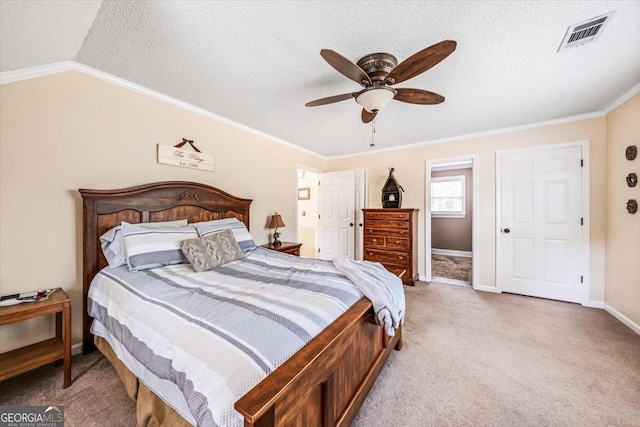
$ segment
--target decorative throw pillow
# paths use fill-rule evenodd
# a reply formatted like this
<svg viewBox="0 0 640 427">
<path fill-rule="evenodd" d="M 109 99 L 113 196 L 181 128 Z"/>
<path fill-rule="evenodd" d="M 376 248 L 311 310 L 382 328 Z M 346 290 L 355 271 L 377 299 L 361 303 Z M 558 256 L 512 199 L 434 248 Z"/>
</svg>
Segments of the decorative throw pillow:
<svg viewBox="0 0 640 427">
<path fill-rule="evenodd" d="M 226 219 L 215 220 L 204 222 L 194 223 L 200 237 L 206 237 L 212 234 L 225 230 L 232 230 L 234 236 L 243 251 L 250 251 L 256 249 L 256 245 L 252 237 L 244 223 L 235 218 L 224 218 Z"/>
<path fill-rule="evenodd" d="M 198 236 L 196 229 L 191 225 L 183 227 L 164 228 L 160 229 L 146 228 L 133 224 L 122 221 L 122 233 L 124 238 L 127 256 L 127 262 L 130 271 L 134 272 L 168 265 L 185 263 L 187 262 L 180 248 L 180 242 L 187 239 L 194 238 Z"/>
<path fill-rule="evenodd" d="M 244 258 L 246 255 L 240 247 L 233 234 L 232 230 L 226 230 L 221 232 L 215 233 L 202 238 L 184 240 L 180 244 L 183 253 L 196 272 L 206 271 L 229 262 Z"/>
<path fill-rule="evenodd" d="M 103 253 L 110 267 L 113 268 L 127 264 L 126 255 L 126 250 L 123 236 L 121 230 L 121 225 L 116 225 L 100 236 L 100 240 Z M 140 223 L 136 225 L 145 228 L 164 228 L 183 227 L 187 225 L 187 219 L 183 219 L 181 220 L 158 222 Z"/>
</svg>

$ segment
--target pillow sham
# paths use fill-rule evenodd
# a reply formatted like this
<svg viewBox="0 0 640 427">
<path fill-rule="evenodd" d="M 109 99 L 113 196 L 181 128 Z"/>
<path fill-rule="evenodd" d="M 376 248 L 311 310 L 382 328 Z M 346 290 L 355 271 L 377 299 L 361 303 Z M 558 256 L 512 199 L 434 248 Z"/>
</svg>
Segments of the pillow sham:
<svg viewBox="0 0 640 427">
<path fill-rule="evenodd" d="M 140 227 L 138 224 L 130 224 L 126 222 L 122 222 L 122 232 L 124 239 L 127 256 L 127 263 L 130 271 L 134 272 L 168 265 L 186 263 L 187 261 L 180 248 L 180 241 L 198 237 L 197 231 L 193 225 L 189 225 L 182 227 L 158 228 L 160 229 Z"/>
<path fill-rule="evenodd" d="M 123 265 L 127 264 L 126 257 L 126 252 L 124 240 L 121 230 L 121 225 L 116 225 L 100 236 L 101 248 L 110 268 L 114 268 Z M 145 228 L 181 227 L 188 225 L 187 219 L 183 219 L 172 221 L 141 223 L 135 225 Z"/>
<path fill-rule="evenodd" d="M 225 230 L 220 232 L 214 233 L 202 238 L 190 239 L 180 242 L 180 246 L 184 255 L 196 272 L 200 272 L 210 270 L 218 266 L 243 258 L 247 256 L 242 250 L 233 234 L 232 230 Z"/>
<path fill-rule="evenodd" d="M 225 219 L 196 223 L 194 224 L 200 237 L 206 237 L 212 234 L 225 230 L 231 230 L 239 245 L 244 252 L 256 249 L 256 245 L 244 223 L 235 218 L 225 218 Z"/>
</svg>

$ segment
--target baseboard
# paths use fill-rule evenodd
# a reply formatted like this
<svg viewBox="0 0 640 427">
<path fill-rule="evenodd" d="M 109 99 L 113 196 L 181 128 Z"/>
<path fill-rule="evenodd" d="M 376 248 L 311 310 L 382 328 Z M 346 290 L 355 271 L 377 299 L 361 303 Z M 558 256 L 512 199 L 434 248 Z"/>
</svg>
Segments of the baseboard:
<svg viewBox="0 0 640 427">
<path fill-rule="evenodd" d="M 472 285 L 468 282 L 455 279 L 433 276 L 431 282 L 434 282 L 446 284 L 450 284 L 460 286 L 465 286 L 469 287 Z"/>
<path fill-rule="evenodd" d="M 476 290 L 485 292 L 498 293 L 502 293 L 498 291 L 496 287 L 483 285 L 475 285 L 472 287 Z"/>
<path fill-rule="evenodd" d="M 440 249 L 432 248 L 431 252 L 433 253 L 431 254 L 450 256 L 472 258 L 472 252 L 468 251 L 460 251 L 456 250 Z"/>
<path fill-rule="evenodd" d="M 639 325 L 609 305 L 604 302 L 604 309 L 609 313 L 636 333 L 640 335 L 640 325 Z"/>
<path fill-rule="evenodd" d="M 71 346 L 71 355 L 74 356 L 82 353 L 82 343 L 78 343 Z"/>
<path fill-rule="evenodd" d="M 602 301 L 596 301 L 590 300 L 582 304 L 582 305 L 586 307 L 603 309 L 604 307 L 604 302 Z"/>
</svg>

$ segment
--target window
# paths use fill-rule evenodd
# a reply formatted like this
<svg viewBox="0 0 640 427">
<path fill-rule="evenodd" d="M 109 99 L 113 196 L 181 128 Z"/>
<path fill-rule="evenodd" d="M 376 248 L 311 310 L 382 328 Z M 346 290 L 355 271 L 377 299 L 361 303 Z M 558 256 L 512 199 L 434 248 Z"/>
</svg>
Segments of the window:
<svg viewBox="0 0 640 427">
<path fill-rule="evenodd" d="M 433 217 L 464 218 L 466 213 L 465 208 L 465 175 L 457 176 L 435 177 L 431 178 L 431 213 Z"/>
</svg>

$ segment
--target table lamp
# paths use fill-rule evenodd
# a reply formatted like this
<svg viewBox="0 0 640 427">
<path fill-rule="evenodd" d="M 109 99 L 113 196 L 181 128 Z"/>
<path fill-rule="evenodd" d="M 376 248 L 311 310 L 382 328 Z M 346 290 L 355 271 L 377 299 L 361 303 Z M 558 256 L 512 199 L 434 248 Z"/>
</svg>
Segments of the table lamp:
<svg viewBox="0 0 640 427">
<path fill-rule="evenodd" d="M 276 212 L 273 213 L 275 214 L 271 216 L 271 220 L 270 223 L 269 228 L 274 228 L 275 230 L 273 234 L 273 245 L 274 247 L 281 246 L 282 244 L 283 243 L 279 240 L 280 234 L 277 230 L 280 227 L 285 227 L 285 225 L 282 220 L 281 215 Z"/>
</svg>

